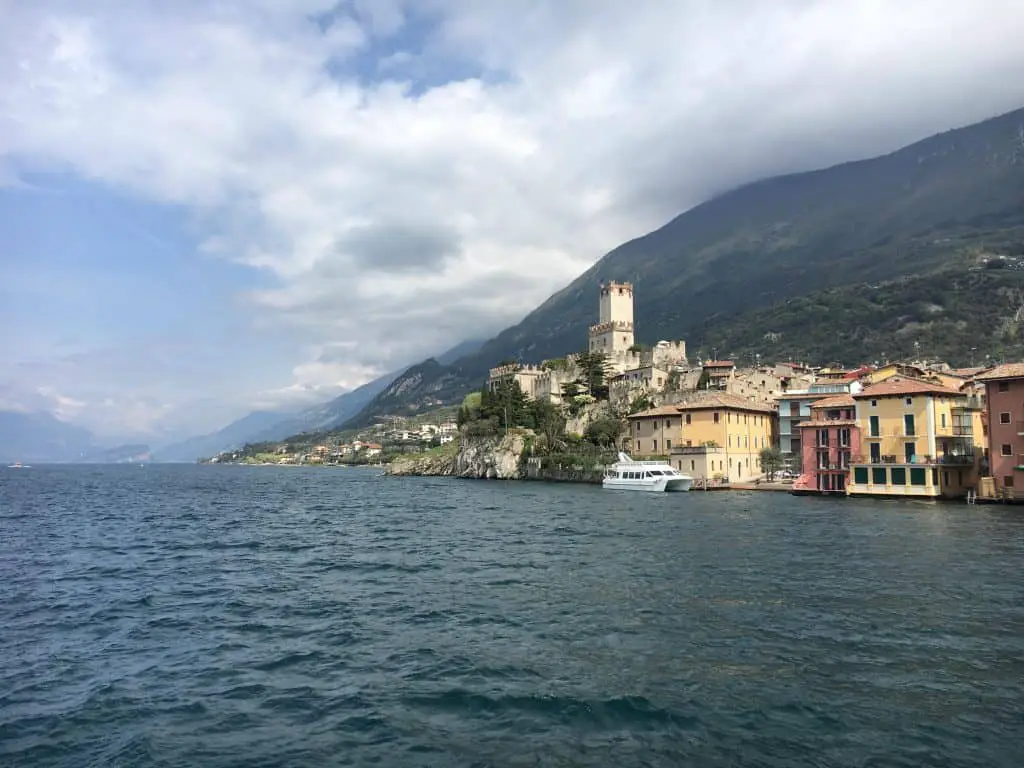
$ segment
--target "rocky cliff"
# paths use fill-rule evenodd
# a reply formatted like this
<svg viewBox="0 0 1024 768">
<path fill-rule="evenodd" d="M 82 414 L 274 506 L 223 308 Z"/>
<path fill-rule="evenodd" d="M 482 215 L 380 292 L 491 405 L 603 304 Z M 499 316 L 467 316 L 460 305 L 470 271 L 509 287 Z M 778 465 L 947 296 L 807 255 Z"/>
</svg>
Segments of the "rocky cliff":
<svg viewBox="0 0 1024 768">
<path fill-rule="evenodd" d="M 419 456 L 397 458 L 384 472 L 391 475 L 443 476 L 484 479 L 517 479 L 521 477 L 520 460 L 526 444 L 524 435 L 513 433 L 506 436 L 468 438 L 464 436 L 460 439 L 455 450 L 441 450 Z"/>
</svg>

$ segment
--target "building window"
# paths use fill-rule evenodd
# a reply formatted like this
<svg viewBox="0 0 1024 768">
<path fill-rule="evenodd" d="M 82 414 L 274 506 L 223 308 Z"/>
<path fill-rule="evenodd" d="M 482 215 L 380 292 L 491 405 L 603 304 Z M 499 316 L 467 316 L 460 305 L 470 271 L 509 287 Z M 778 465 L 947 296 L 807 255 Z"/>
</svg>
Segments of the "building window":
<svg viewBox="0 0 1024 768">
<path fill-rule="evenodd" d="M 691 471 L 694 471 L 695 469 L 695 460 L 691 460 Z"/>
<path fill-rule="evenodd" d="M 906 397 L 905 402 L 907 406 L 911 406 L 913 403 L 913 401 L 911 397 Z"/>
<path fill-rule="evenodd" d="M 657 440 L 655 439 L 653 440 L 652 441 L 652 450 L 656 452 L 657 450 Z"/>
<path fill-rule="evenodd" d="M 1004 487 L 1009 488 L 1014 487 L 1014 478 L 1011 474 L 1007 476 L 1004 476 L 1003 481 Z"/>
<path fill-rule="evenodd" d="M 925 468 L 913 467 L 910 470 L 910 484 L 913 486 L 926 486 L 926 472 Z"/>
<path fill-rule="evenodd" d="M 666 450 L 671 450 L 672 446 L 672 444 L 671 439 L 666 439 Z"/>
<path fill-rule="evenodd" d="M 872 437 L 880 437 L 880 425 L 878 416 L 871 416 L 869 420 L 869 435 Z"/>
<path fill-rule="evenodd" d="M 868 480 L 868 467 L 856 467 L 854 470 L 854 483 L 859 484 L 867 484 Z"/>
<path fill-rule="evenodd" d="M 998 383 L 998 392 L 1009 392 L 1009 382 L 1002 381 Z"/>
<path fill-rule="evenodd" d="M 900 467 L 893 467 L 891 471 L 892 485 L 906 485 L 906 468 Z"/>
<path fill-rule="evenodd" d="M 713 422 L 716 424 L 720 422 L 720 415 L 718 412 L 714 412 L 713 417 Z"/>
<path fill-rule="evenodd" d="M 1012 456 L 1012 444 L 1001 444 L 1001 456 Z"/>
<path fill-rule="evenodd" d="M 915 436 L 915 429 L 914 414 L 905 414 L 904 418 L 905 436 Z"/>
<path fill-rule="evenodd" d="M 870 402 L 871 407 L 877 407 L 877 400 L 873 399 Z"/>
<path fill-rule="evenodd" d="M 913 463 L 916 453 L 916 443 L 910 442 L 905 444 L 905 462 L 909 464 Z"/>
<path fill-rule="evenodd" d="M 1011 424 L 1011 414 L 1008 412 L 1002 412 L 999 414 L 1000 424 Z"/>
<path fill-rule="evenodd" d="M 639 452 L 640 450 L 640 442 L 638 439 L 636 442 L 636 451 Z"/>
<path fill-rule="evenodd" d="M 875 485 L 887 485 L 887 467 L 872 467 L 872 483 Z"/>
<path fill-rule="evenodd" d="M 691 414 L 687 413 L 685 416 L 685 422 L 687 425 L 691 424 Z"/>
<path fill-rule="evenodd" d="M 943 473 L 943 485 L 948 487 L 949 485 L 949 475 L 948 470 L 944 470 Z"/>
<path fill-rule="evenodd" d="M 946 414 L 942 413 L 940 417 L 941 427 L 944 428 L 946 427 Z"/>
</svg>

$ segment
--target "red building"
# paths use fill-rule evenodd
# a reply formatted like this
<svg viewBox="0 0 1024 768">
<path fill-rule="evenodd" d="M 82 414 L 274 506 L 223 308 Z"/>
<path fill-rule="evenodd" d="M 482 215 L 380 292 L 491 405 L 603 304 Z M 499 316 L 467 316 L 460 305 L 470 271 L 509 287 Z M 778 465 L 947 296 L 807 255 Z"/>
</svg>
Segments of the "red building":
<svg viewBox="0 0 1024 768">
<path fill-rule="evenodd" d="M 1024 497 L 1024 362 L 997 366 L 990 371 L 977 376 L 977 381 L 984 382 L 986 389 L 986 405 L 985 414 L 988 434 L 987 447 L 987 456 L 990 473 L 994 478 L 997 491 L 1005 490 L 1009 497 Z"/>
<path fill-rule="evenodd" d="M 845 494 L 852 460 L 861 450 L 860 434 L 856 419 L 855 402 L 850 394 L 841 394 L 811 403 L 811 418 L 800 423 L 797 428 L 801 431 L 802 474 L 794 483 L 794 492 L 832 494 Z"/>
</svg>

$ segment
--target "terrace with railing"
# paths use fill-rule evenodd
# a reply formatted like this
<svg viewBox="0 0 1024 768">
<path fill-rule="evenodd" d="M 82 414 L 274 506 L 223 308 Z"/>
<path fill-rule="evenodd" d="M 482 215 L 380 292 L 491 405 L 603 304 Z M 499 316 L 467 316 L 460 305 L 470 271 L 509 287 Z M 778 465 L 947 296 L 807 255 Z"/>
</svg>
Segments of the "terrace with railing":
<svg viewBox="0 0 1024 768">
<path fill-rule="evenodd" d="M 859 455 L 852 458 L 851 464 L 868 465 L 940 465 L 963 466 L 974 465 L 978 455 L 972 451 L 967 452 L 947 453 L 935 456 L 927 455 L 916 455 L 909 459 L 893 455 L 885 455 L 874 457 L 867 455 Z"/>
</svg>

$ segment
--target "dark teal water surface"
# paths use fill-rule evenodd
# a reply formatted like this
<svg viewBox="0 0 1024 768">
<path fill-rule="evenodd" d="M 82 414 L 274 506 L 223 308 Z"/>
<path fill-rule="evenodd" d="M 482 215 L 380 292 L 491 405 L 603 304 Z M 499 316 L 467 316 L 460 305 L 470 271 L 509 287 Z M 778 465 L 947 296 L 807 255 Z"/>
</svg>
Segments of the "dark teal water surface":
<svg viewBox="0 0 1024 768">
<path fill-rule="evenodd" d="M 401 766 L 1022 766 L 1024 762 L 1024 508 L 823 500 L 768 493 L 628 494 L 581 486 L 382 477 L 374 470 L 138 466 L 0 469 L 0 765 L 9 766 Z"/>
</svg>

